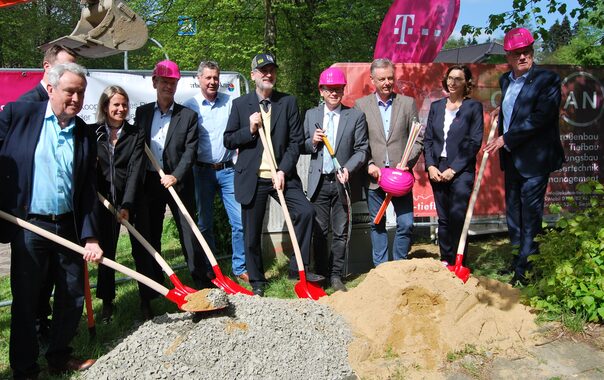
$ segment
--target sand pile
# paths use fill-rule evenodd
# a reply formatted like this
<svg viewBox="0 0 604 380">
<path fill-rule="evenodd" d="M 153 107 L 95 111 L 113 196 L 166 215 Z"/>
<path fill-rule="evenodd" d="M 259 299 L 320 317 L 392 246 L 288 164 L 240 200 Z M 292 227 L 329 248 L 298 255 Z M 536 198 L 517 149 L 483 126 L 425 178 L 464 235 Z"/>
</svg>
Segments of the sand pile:
<svg viewBox="0 0 604 380">
<path fill-rule="evenodd" d="M 536 325 L 528 308 L 518 303 L 519 292 L 508 285 L 490 279 L 471 277 L 465 285 L 438 261 L 431 259 L 416 259 L 386 263 L 371 271 L 360 285 L 346 293 L 339 292 L 321 300 L 342 315 L 351 326 L 355 339 L 349 346 L 349 359 L 356 373 L 363 378 L 382 378 L 387 370 L 386 362 L 394 357 L 403 366 L 432 370 L 445 362 L 447 353 L 462 350 L 466 344 L 472 344 L 479 348 L 505 354 L 522 349 L 536 338 Z"/>
</svg>

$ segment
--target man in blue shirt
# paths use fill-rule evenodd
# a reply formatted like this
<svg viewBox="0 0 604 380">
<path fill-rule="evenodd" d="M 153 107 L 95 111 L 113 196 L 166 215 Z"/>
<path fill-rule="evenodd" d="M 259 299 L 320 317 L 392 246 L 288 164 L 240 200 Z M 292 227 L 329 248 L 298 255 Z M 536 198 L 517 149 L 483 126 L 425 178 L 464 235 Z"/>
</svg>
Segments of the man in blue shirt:
<svg viewBox="0 0 604 380">
<path fill-rule="evenodd" d="M 502 100 L 499 116 L 499 136 L 483 149 L 490 154 L 499 151 L 501 167 L 505 174 L 506 216 L 511 245 L 518 249 L 519 253 L 514 259 L 511 268 L 514 274 L 511 281 L 513 285 L 526 282 L 525 274 L 530 268 L 529 256 L 538 252 L 538 246 L 534 238 L 541 230 L 545 195 L 550 173 L 560 168 L 564 160 L 564 152 L 560 141 L 559 122 L 559 109 L 561 101 L 560 78 L 557 74 L 534 65 L 534 39 L 529 31 L 523 28 L 516 28 L 509 31 L 504 37 L 504 48 L 506 52 L 506 58 L 512 70 L 501 76 Z"/>
<path fill-rule="evenodd" d="M 223 138 L 231 108 L 232 102 L 229 95 L 219 92 L 220 84 L 220 69 L 217 63 L 213 61 L 202 61 L 199 66 L 197 76 L 201 92 L 194 97 L 187 100 L 183 105 L 197 112 L 199 136 L 196 164 L 193 169 L 195 181 L 195 187 L 198 216 L 198 226 L 213 252 L 216 248 L 213 227 L 214 198 L 217 191 L 221 197 L 231 226 L 232 256 L 232 271 L 234 275 L 245 282 L 250 282 L 245 266 L 244 241 L 241 217 L 241 205 L 235 200 L 234 191 L 234 165 L 233 160 L 236 156 L 236 151 L 224 148 Z"/>
<path fill-rule="evenodd" d="M 103 256 L 97 240 L 95 171 L 96 155 L 96 142 L 83 120 L 75 115 L 82 109 L 86 83 L 85 68 L 73 63 L 55 65 L 50 71 L 48 88 L 49 102 L 23 102 L 9 103 L 0 114 L 0 183 L 0 208 L 44 229 L 85 246 L 85 260 L 98 262 Z M 11 241 L 11 289 L 13 297 L 9 359 L 14 378 L 37 378 L 40 368 L 37 362 L 39 349 L 36 337 L 35 322 L 38 306 L 37 300 L 46 278 L 53 277 L 55 284 L 54 308 L 48 348 L 45 354 L 51 374 L 88 369 L 95 361 L 75 359 L 69 344 L 75 335 L 83 311 L 84 293 L 84 262 L 81 256 L 34 233 L 11 225 L 0 225 L 0 241 Z"/>
</svg>

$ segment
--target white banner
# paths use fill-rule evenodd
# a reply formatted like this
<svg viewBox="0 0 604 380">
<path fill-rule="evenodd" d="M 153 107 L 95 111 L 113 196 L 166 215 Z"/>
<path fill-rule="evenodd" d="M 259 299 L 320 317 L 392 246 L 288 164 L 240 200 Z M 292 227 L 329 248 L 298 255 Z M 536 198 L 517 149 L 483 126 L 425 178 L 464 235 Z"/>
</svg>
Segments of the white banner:
<svg viewBox="0 0 604 380">
<path fill-rule="evenodd" d="M 82 110 L 79 114 L 82 119 L 88 123 L 94 123 L 96 120 L 96 114 L 98 105 L 98 101 L 103 90 L 110 85 L 118 85 L 125 89 L 129 96 L 130 104 L 130 115 L 129 120 L 133 121 L 136 109 L 139 106 L 156 100 L 156 92 L 153 86 L 150 74 L 136 74 L 113 72 L 90 71 L 87 80 L 88 83 L 85 95 L 85 103 Z M 181 104 L 188 99 L 198 94 L 200 90 L 197 78 L 192 75 L 183 75 L 180 79 L 175 97 L 176 102 Z M 241 95 L 240 77 L 237 73 L 225 72 L 220 74 L 220 91 L 228 94 L 234 99 Z"/>
</svg>

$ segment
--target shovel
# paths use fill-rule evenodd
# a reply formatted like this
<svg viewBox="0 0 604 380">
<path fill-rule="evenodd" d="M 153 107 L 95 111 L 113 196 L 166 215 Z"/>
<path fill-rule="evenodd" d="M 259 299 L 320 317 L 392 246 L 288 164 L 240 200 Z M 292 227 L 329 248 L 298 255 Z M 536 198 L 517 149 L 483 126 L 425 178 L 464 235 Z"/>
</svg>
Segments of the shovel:
<svg viewBox="0 0 604 380">
<path fill-rule="evenodd" d="M 209 246 L 203 237 L 197 225 L 194 221 L 180 198 L 172 186 L 169 186 L 168 190 L 175 201 L 197 239 L 200 243 L 212 267 L 212 269 L 216 277 L 210 281 L 223 290 L 228 294 L 235 294 L 239 293 L 249 295 L 253 295 L 253 292 L 241 286 L 223 274 Z M 152 165 L 160 175 L 162 179 L 165 175 L 148 146 L 145 143 L 145 151 Z"/>
<path fill-rule="evenodd" d="M 87 317 L 87 325 L 90 339 L 94 339 L 96 336 L 96 327 L 93 309 L 91 291 L 89 279 L 89 272 L 87 262 L 84 262 L 84 287 L 85 305 Z"/>
<path fill-rule="evenodd" d="M 470 269 L 462 265 L 467 237 L 471 220 L 473 213 L 474 206 L 476 202 L 487 161 L 489 154 L 488 152 L 484 152 L 479 170 L 472 193 L 470 199 L 465 217 L 464 223 L 457 250 L 456 261 L 454 265 L 449 265 L 446 267 L 465 283 L 470 278 Z M 496 117 L 492 122 L 487 141 L 487 144 L 491 142 L 497 128 L 498 120 Z"/>
<path fill-rule="evenodd" d="M 301 253 L 293 225 L 284 197 L 283 190 L 277 190 L 278 195 L 290 237 L 294 249 L 295 257 L 299 273 L 299 281 L 295 284 L 294 289 L 299 298 L 309 298 L 315 300 L 327 295 L 323 289 L 314 283 L 307 281 Z M 260 136 L 263 147 L 268 152 L 270 152 L 268 143 L 264 134 L 264 128 L 259 127 L 258 132 Z M 268 161 L 273 179 L 277 176 L 274 159 L 272 154 L 268 154 L 271 158 Z"/>
<path fill-rule="evenodd" d="M 206 289 L 190 294 L 177 289 L 169 289 L 145 276 L 133 270 L 107 258 L 102 258 L 99 262 L 140 282 L 159 293 L 169 300 L 177 305 L 181 310 L 193 312 L 209 311 L 213 310 L 222 309 L 228 306 L 228 300 L 221 301 L 217 298 L 214 302 L 208 298 L 208 290 Z M 85 248 L 32 224 L 3 211 L 0 211 L 0 218 L 4 219 L 10 222 L 35 233 L 54 242 L 83 255 L 85 254 Z"/>
<path fill-rule="evenodd" d="M 198 291 L 187 286 L 184 286 L 180 280 L 168 264 L 163 258 L 151 245 L 127 220 L 121 219 L 120 223 L 125 226 L 130 233 L 135 237 L 148 252 L 157 262 L 169 278 L 175 288 L 184 293 L 192 294 Z M 113 215 L 117 216 L 117 212 L 110 202 L 99 193 L 97 193 L 99 199 L 103 204 Z"/>
</svg>

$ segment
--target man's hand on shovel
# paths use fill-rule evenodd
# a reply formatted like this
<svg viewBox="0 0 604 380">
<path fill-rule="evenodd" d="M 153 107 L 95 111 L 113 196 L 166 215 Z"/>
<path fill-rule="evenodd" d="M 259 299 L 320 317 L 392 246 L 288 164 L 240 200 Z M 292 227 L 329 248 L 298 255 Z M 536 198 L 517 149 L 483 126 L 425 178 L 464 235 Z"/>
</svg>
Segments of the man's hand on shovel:
<svg viewBox="0 0 604 380">
<path fill-rule="evenodd" d="M 97 263 L 101 260 L 103 256 L 103 252 L 99 244 L 97 239 L 93 239 L 89 238 L 86 242 L 84 249 L 85 251 L 83 255 L 84 259 L 89 262 L 93 262 Z"/>
<path fill-rule="evenodd" d="M 273 181 L 273 187 L 275 190 L 279 190 L 283 191 L 284 190 L 285 182 L 285 173 L 282 171 L 280 169 L 272 179 Z"/>
</svg>

